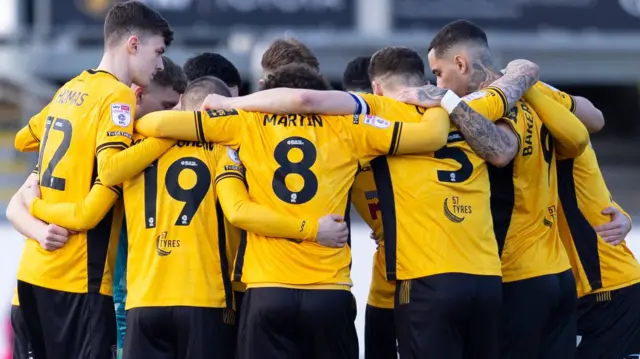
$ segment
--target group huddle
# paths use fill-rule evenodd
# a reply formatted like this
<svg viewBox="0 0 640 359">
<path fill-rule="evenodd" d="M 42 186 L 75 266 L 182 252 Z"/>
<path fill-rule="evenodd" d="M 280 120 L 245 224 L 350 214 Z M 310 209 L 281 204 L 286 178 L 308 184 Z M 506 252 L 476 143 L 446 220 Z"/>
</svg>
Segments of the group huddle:
<svg viewBox="0 0 640 359">
<path fill-rule="evenodd" d="M 458 20 L 442 28 L 429 45 L 428 60 L 438 86 L 425 85 L 425 64 L 418 53 L 406 47 L 387 47 L 351 62 L 344 72 L 343 91 L 331 90 L 312 51 L 294 39 L 275 40 L 261 59 L 264 73 L 259 92 L 239 97 L 240 77 L 236 68 L 222 56 L 210 53 L 194 56 L 181 68 L 162 54 L 174 36 L 168 24 L 155 10 L 135 0 L 116 4 L 105 18 L 105 53 L 97 69 L 85 71 L 61 87 L 48 105 L 15 136 L 18 151 L 39 151 L 37 168 L 11 200 L 6 217 L 26 238 L 12 311 L 14 358 L 23 359 L 139 359 L 359 359 L 359 340 L 365 340 L 365 359 L 495 359 L 634 358 L 640 355 L 640 265 L 624 242 L 632 220 L 611 198 L 588 138 L 605 124 L 602 114 L 585 98 L 569 95 L 539 80 L 539 66 L 527 60 L 512 60 L 502 72 L 494 66 L 485 32 L 473 23 Z M 356 304 L 351 291 L 350 208 L 352 204 L 369 226 L 377 243 L 363 339 L 355 331 Z"/>
</svg>

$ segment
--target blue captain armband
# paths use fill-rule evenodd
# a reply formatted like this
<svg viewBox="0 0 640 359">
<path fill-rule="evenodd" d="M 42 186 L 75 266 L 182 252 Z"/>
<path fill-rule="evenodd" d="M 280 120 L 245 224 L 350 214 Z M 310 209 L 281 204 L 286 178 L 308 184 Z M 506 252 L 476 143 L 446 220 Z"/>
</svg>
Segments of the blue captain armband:
<svg viewBox="0 0 640 359">
<path fill-rule="evenodd" d="M 366 115 L 370 114 L 370 109 L 366 101 L 360 96 L 354 93 L 350 92 L 349 93 L 354 100 L 356 104 L 356 108 L 354 112 L 355 115 Z"/>
</svg>

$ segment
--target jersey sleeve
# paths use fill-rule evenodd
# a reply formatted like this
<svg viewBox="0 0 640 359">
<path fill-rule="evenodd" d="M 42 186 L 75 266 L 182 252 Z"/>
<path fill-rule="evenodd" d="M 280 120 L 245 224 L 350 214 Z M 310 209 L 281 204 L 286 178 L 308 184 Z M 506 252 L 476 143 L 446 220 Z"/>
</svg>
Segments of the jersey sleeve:
<svg viewBox="0 0 640 359">
<path fill-rule="evenodd" d="M 230 146 L 238 146 L 245 121 L 255 120 L 255 114 L 238 110 L 209 110 L 192 112 L 182 111 L 160 111 L 151 113 L 136 121 L 135 130 L 142 135 L 150 137 L 172 138 L 180 140 L 207 142 L 208 141 Z"/>
<path fill-rule="evenodd" d="M 18 132 L 15 138 L 14 145 L 16 149 L 21 152 L 31 152 L 39 150 L 40 140 L 40 136 L 42 136 L 46 121 L 49 105 L 45 106 L 39 113 L 31 117 L 27 125 Z"/>
<path fill-rule="evenodd" d="M 449 118 L 447 113 L 442 107 L 434 107 L 426 110 L 420 123 L 407 123 L 390 121 L 376 116 L 366 115 L 361 117 L 348 126 L 352 133 L 353 143 L 359 158 L 366 161 L 378 156 L 427 152 L 436 151 L 446 144 L 449 126 Z"/>
<path fill-rule="evenodd" d="M 571 112 L 575 114 L 576 107 L 576 103 L 574 98 L 570 95 L 557 89 L 554 87 L 544 82 L 539 81 L 532 87 L 551 98 L 562 105 Z"/>
<path fill-rule="evenodd" d="M 102 105 L 97 126 L 96 146 L 95 150 L 97 155 L 102 151 L 108 148 L 124 149 L 128 148 L 132 140 L 133 124 L 135 117 L 135 111 L 136 101 L 134 93 L 130 88 L 120 88 L 107 96 Z"/>
<path fill-rule="evenodd" d="M 386 116 L 383 113 L 383 104 L 381 101 L 381 96 L 377 96 L 372 94 L 366 93 L 354 93 L 350 92 L 350 94 L 354 100 L 356 104 L 354 115 L 372 115 L 384 117 Z"/>
<path fill-rule="evenodd" d="M 534 109 L 553 138 L 555 143 L 556 151 L 560 157 L 569 158 L 573 158 L 583 153 L 589 142 L 589 134 L 585 126 L 581 123 L 579 119 L 560 104 L 534 88 L 530 88 L 525 94 L 525 99 Z"/>
<path fill-rule="evenodd" d="M 102 163 L 108 163 L 110 167 L 106 170 L 106 174 L 102 179 L 103 184 L 109 186 L 115 186 L 135 176 L 146 168 L 175 144 L 176 140 L 171 139 L 149 138 L 143 138 L 136 144 L 123 151 L 116 149 L 107 149 L 98 156 L 98 161 L 103 157 L 109 157 L 111 161 Z"/>
<path fill-rule="evenodd" d="M 463 97 L 462 100 L 466 102 L 473 110 L 481 114 L 489 120 L 494 122 L 508 115 L 507 101 L 506 97 L 500 89 L 493 87 L 487 87 Z"/>
<path fill-rule="evenodd" d="M 48 223 L 54 223 L 58 225 L 74 231 L 86 231 L 95 227 L 106 214 L 113 206 L 118 198 L 122 197 L 122 189 L 119 187 L 107 187 L 101 184 L 97 179 L 90 191 L 81 203 L 51 203 L 41 199 L 37 198 L 30 204 L 29 211 L 31 215 Z"/>
<path fill-rule="evenodd" d="M 318 231 L 318 221 L 294 218 L 290 216 L 281 214 L 271 209 L 251 201 L 244 180 L 244 167 L 238 159 L 237 154 L 233 149 L 227 147 L 225 153 L 219 156 L 216 173 L 215 184 L 220 204 L 225 215 L 231 224 L 244 230 L 270 237 L 279 237 L 302 241 L 314 241 Z"/>
</svg>

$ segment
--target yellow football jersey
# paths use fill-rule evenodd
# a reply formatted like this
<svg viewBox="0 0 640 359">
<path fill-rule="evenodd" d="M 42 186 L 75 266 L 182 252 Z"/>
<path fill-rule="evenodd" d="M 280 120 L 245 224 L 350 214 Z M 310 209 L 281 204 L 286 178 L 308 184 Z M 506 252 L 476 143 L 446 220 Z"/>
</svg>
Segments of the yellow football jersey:
<svg viewBox="0 0 640 359">
<path fill-rule="evenodd" d="M 383 233 L 380 209 L 375 182 L 370 164 L 367 164 L 362 166 L 357 175 L 351 193 L 351 201 L 357 211 L 370 228 L 372 229 L 377 238 L 382 238 Z M 372 276 L 369 294 L 367 303 L 372 306 L 379 308 L 394 308 L 395 281 L 386 281 L 386 270 L 384 252 L 384 241 L 379 239 L 378 244 L 373 260 Z"/>
<path fill-rule="evenodd" d="M 218 159 L 227 154 L 223 147 L 206 142 L 179 141 L 142 173 L 123 184 L 128 236 L 127 286 L 128 290 L 126 308 L 161 306 L 224 307 L 232 308 L 233 299 L 224 238 L 224 232 L 216 213 L 216 192 L 212 186 Z M 137 134 L 134 139 L 134 146 L 145 140 Z"/>
<path fill-rule="evenodd" d="M 489 179 L 486 162 L 473 152 L 455 126 L 451 125 L 446 146 L 434 152 L 419 154 L 376 158 L 371 162 L 381 208 L 386 259 L 386 276 L 388 280 L 418 278 L 431 275 L 454 272 L 481 275 L 501 275 L 497 245 L 491 221 Z M 366 105 L 358 108 L 384 118 L 398 118 L 405 122 L 420 122 L 425 109 L 402 103 L 386 97 L 364 94 L 351 94 Z"/>
<path fill-rule="evenodd" d="M 366 160 L 380 155 L 424 151 L 439 147 L 444 141 L 444 134 L 430 138 L 435 129 L 448 125 L 446 111 L 439 108 L 428 110 L 432 120 L 417 124 L 395 123 L 371 116 L 280 115 L 244 112 L 239 110 L 195 112 L 164 111 L 150 114 L 137 121 L 136 130 L 142 134 L 161 137 L 206 140 L 239 147 L 239 153 L 246 168 L 246 178 L 251 199 L 257 203 L 294 217 L 308 216 L 315 221 L 329 213 L 347 215 L 349 191 L 358 168 L 359 160 Z M 283 238 L 269 238 L 249 232 L 246 240 L 241 243 L 235 266 L 235 278 L 251 286 L 272 285 L 298 286 L 311 285 L 339 285 L 346 287 L 351 285 L 349 265 L 351 261 L 350 247 L 328 248 L 309 241 L 294 241 Z M 189 122 L 189 126 L 176 126 L 176 124 Z"/>
<path fill-rule="evenodd" d="M 81 202 L 94 183 L 101 185 L 96 179 L 99 165 L 97 158 L 104 149 L 125 149 L 130 143 L 134 117 L 135 97 L 131 89 L 107 72 L 90 70 L 82 73 L 65 84 L 56 94 L 44 112 L 36 116 L 35 122 L 45 122 L 41 129 L 32 128 L 36 137 L 41 139 L 38 166 L 41 170 L 39 175 L 42 199 L 50 203 L 71 202 Z M 18 273 L 18 279 L 36 285 L 56 290 L 80 293 L 95 292 L 110 295 L 112 291 L 112 270 L 115 260 L 115 253 L 122 212 L 116 207 L 92 230 L 72 235 L 63 248 L 53 252 L 43 251 L 36 240 L 30 239 L 26 241 Z"/>
<path fill-rule="evenodd" d="M 494 101 L 505 97 L 499 89 L 488 88 L 468 99 L 469 106 L 492 121 L 501 118 L 510 125 L 518 139 L 519 149 L 517 155 L 511 163 L 503 168 L 490 167 L 491 195 L 491 208 L 496 235 L 501 251 L 503 282 L 510 282 L 550 274 L 560 273 L 570 268 L 569 260 L 560 239 L 556 222 L 558 198 L 557 188 L 556 158 L 553 139 L 533 108 L 521 100 L 504 117 L 506 101 Z"/>
<path fill-rule="evenodd" d="M 625 242 L 615 246 L 606 243 L 592 228 L 610 222 L 609 216 L 602 214 L 602 210 L 610 206 L 618 206 L 613 201 L 598 164 L 596 154 L 592 147 L 588 146 L 583 154 L 573 159 L 562 160 L 557 162 L 560 201 L 558 222 L 561 237 L 568 253 L 576 280 L 578 295 L 580 297 L 593 293 L 618 289 L 640 282 L 640 265 Z M 540 91 L 546 94 L 572 111 L 575 111 L 575 103 L 570 95 L 540 83 L 536 85 Z"/>
</svg>

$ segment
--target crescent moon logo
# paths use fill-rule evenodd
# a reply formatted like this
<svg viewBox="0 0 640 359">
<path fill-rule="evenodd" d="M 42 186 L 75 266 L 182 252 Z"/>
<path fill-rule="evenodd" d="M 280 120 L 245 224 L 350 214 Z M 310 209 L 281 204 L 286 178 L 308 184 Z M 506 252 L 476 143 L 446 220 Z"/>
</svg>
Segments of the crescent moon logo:
<svg viewBox="0 0 640 359">
<path fill-rule="evenodd" d="M 451 221 L 455 223 L 460 223 L 464 221 L 465 217 L 459 217 L 449 210 L 448 205 L 448 199 L 447 197 L 444 201 L 444 213 L 447 218 Z"/>
</svg>

